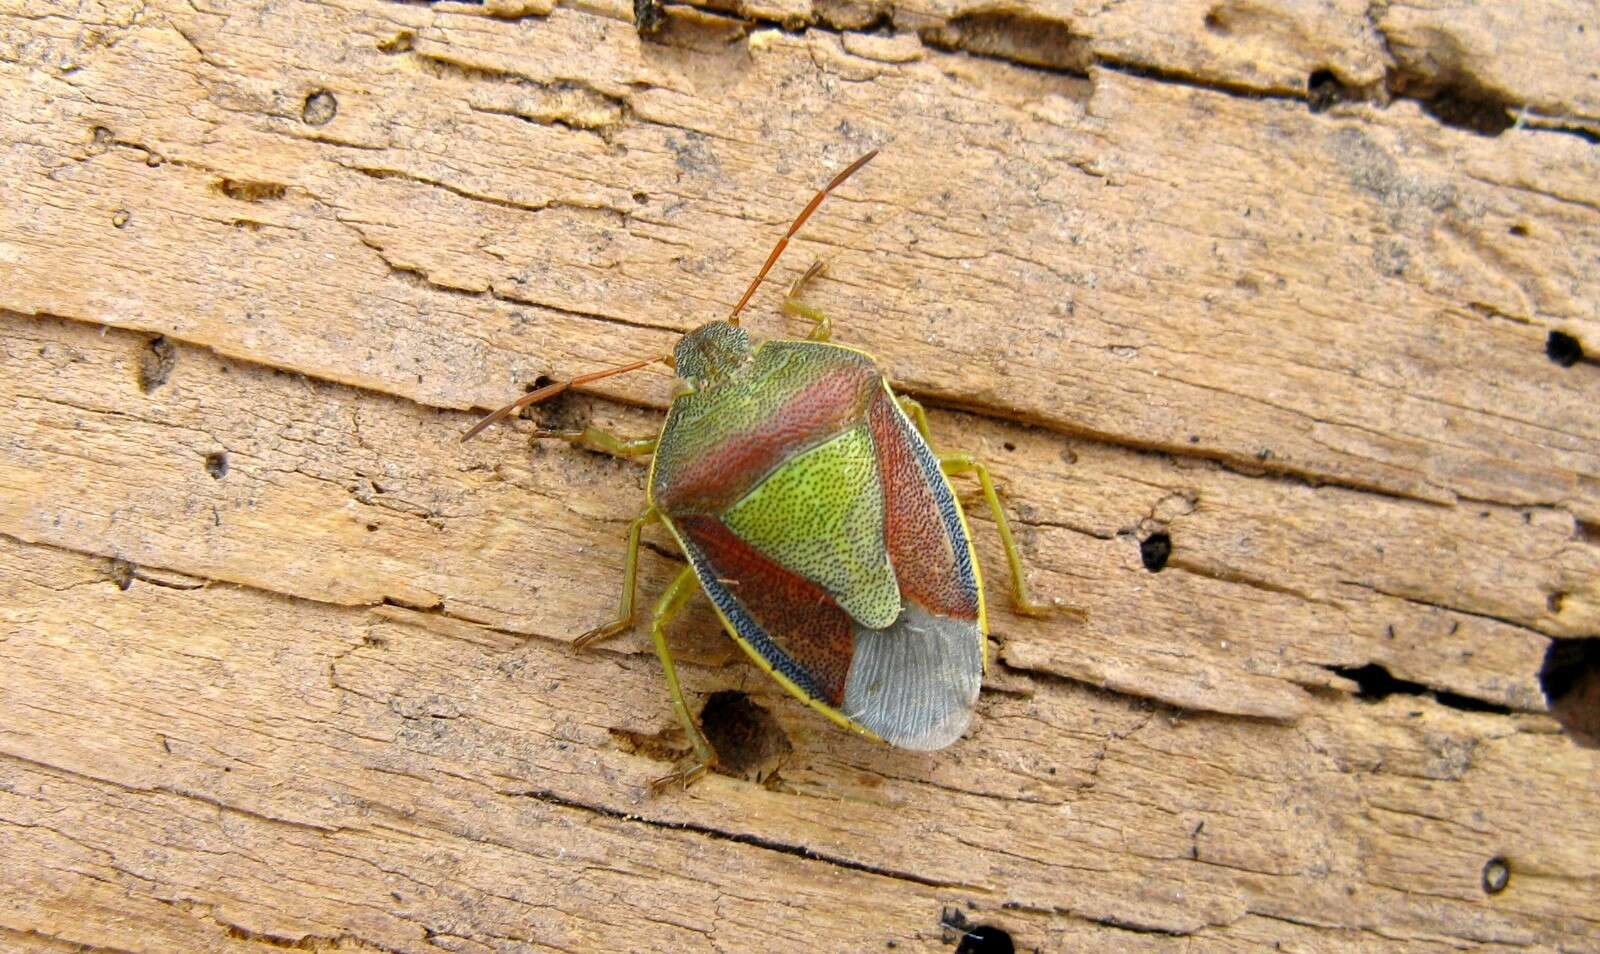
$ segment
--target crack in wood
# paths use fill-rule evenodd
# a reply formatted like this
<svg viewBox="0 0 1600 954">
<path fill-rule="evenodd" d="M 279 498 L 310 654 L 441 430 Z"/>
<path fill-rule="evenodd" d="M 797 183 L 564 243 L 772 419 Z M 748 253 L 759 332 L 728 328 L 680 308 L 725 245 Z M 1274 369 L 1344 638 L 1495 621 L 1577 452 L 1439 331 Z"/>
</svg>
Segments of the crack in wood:
<svg viewBox="0 0 1600 954">
<path fill-rule="evenodd" d="M 1033 70 L 1092 81 L 1095 68 L 1109 70 L 1140 80 L 1180 86 L 1237 98 L 1304 103 L 1314 113 L 1323 112 L 1310 77 L 1303 86 L 1287 87 L 1201 74 L 1183 67 L 1139 61 L 1097 50 L 1095 36 L 1076 33 L 1066 17 L 1036 16 L 1020 10 L 946 15 L 920 27 L 918 33 L 924 45 L 932 50 L 993 60 L 1021 70 Z M 1350 88 L 1342 100 L 1384 108 L 1394 101 L 1416 101 L 1435 122 L 1494 136 L 1512 127 L 1577 137 L 1591 143 L 1600 141 L 1600 123 L 1591 117 L 1541 116 L 1527 104 L 1493 102 L 1508 118 L 1491 128 L 1453 118 L 1449 104 L 1459 101 L 1475 102 L 1486 94 L 1474 91 L 1482 87 L 1472 76 L 1458 76 L 1444 85 L 1415 65 L 1390 71 L 1383 81 L 1364 88 Z M 770 29 L 795 37 L 814 31 L 839 36 L 853 35 L 872 36 L 883 24 L 894 25 L 893 11 L 879 13 L 878 20 L 864 25 L 831 20 L 828 8 L 788 20 L 771 19 L 692 2 L 672 4 L 752 29 Z M 1366 19 L 1381 41 L 1390 63 L 1400 63 L 1385 31 L 1368 8 Z"/>
<path fill-rule="evenodd" d="M 322 834 L 328 834 L 351 830 L 340 826 L 323 825 L 267 814 L 240 806 L 203 792 L 166 785 L 140 786 L 79 769 L 74 769 L 38 760 L 10 751 L 0 750 L 0 758 L 9 759 L 43 772 L 109 786 L 134 794 L 167 795 L 208 805 L 223 813 L 233 814 L 276 826 Z"/>
<path fill-rule="evenodd" d="M 541 802 L 616 820 L 664 830 L 689 832 L 720 841 L 725 841 L 819 862 L 840 868 L 944 890 L 954 890 L 975 895 L 988 895 L 990 891 L 977 886 L 931 879 L 911 872 L 894 870 L 824 853 L 808 847 L 741 832 L 734 832 L 696 823 L 652 818 L 570 798 L 546 789 L 499 790 L 503 796 L 534 799 Z"/>
</svg>

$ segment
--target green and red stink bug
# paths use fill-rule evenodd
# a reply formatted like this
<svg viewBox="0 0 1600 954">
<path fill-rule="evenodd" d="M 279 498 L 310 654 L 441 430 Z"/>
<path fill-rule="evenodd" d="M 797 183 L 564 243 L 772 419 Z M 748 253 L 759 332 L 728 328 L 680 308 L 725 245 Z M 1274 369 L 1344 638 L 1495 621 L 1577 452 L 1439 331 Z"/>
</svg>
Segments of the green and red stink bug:
<svg viewBox="0 0 1600 954">
<path fill-rule="evenodd" d="M 617 456 L 652 455 L 645 510 L 630 524 L 619 617 L 578 637 L 582 648 L 632 626 L 640 533 L 650 522 L 664 523 L 688 561 L 655 605 L 652 633 L 675 709 L 693 747 L 693 763 L 655 783 L 691 782 L 716 760 L 687 705 L 664 634 L 666 625 L 698 588 L 708 595 L 726 629 L 756 662 L 798 698 L 853 731 L 908 749 L 933 750 L 950 745 L 966 730 L 986 665 L 987 620 L 980 570 L 964 514 L 947 476 L 974 473 L 994 517 L 1010 567 L 1012 604 L 1021 612 L 1036 616 L 1052 609 L 1029 599 L 1017 547 L 987 468 L 969 454 L 936 455 L 930 446 L 925 413 L 916 400 L 896 395 L 870 354 L 829 342 L 831 321 L 798 299 L 799 288 L 821 270 L 816 263 L 791 286 L 784 311 L 814 323 L 808 339 L 752 342 L 737 318 L 791 239 L 825 197 L 876 155 L 875 149 L 844 169 L 804 207 L 727 319 L 709 322 L 683 336 L 672 353 L 596 372 L 538 389 L 479 421 L 462 440 L 528 406 L 577 385 L 663 362 L 674 368 L 681 383 L 657 439 L 623 440 L 600 430 L 535 433 Z"/>
</svg>

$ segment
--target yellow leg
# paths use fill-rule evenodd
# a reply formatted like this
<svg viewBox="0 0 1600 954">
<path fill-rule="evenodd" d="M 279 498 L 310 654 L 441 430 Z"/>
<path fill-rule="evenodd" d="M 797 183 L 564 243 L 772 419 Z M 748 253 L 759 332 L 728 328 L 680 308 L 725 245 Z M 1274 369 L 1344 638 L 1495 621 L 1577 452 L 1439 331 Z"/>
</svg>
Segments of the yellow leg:
<svg viewBox="0 0 1600 954">
<path fill-rule="evenodd" d="M 925 409 L 919 402 L 909 396 L 897 395 L 896 398 L 901 408 L 911 419 L 918 432 L 931 447 L 932 443 Z"/>
<path fill-rule="evenodd" d="M 675 711 L 693 748 L 694 761 L 685 767 L 651 782 L 652 790 L 658 792 L 677 783 L 686 787 L 705 774 L 716 762 L 715 752 L 703 735 L 688 707 L 665 636 L 666 626 L 699 587 L 692 567 L 685 567 L 659 599 L 655 608 L 652 631 L 655 650 L 661 662 Z"/>
<path fill-rule="evenodd" d="M 805 284 L 825 271 L 825 263 L 819 259 L 812 264 L 791 286 L 784 300 L 783 307 L 786 313 L 813 322 L 814 327 L 808 340 L 827 342 L 831 337 L 831 319 L 821 311 L 799 301 L 800 292 Z"/>
<path fill-rule="evenodd" d="M 1083 619 L 1087 617 L 1083 611 L 1065 607 L 1055 602 L 1046 604 L 1035 602 L 1029 595 L 1021 558 L 1001 501 L 986 467 L 970 454 L 956 453 L 940 456 L 940 468 L 949 475 L 972 473 L 976 475 L 995 521 L 1009 565 L 1013 606 L 1018 613 L 1030 616 L 1045 616 L 1057 612 L 1065 612 Z"/>
<path fill-rule="evenodd" d="M 573 446 L 591 450 L 617 457 L 629 457 L 653 453 L 656 449 L 657 439 L 651 438 L 632 440 L 621 438 L 602 429 L 590 426 L 579 430 L 538 430 L 532 435 L 534 439 L 551 438 L 564 440 Z"/>
<path fill-rule="evenodd" d="M 652 507 L 647 509 L 629 524 L 624 571 L 623 587 L 618 617 L 581 635 L 574 642 L 575 649 L 583 649 L 593 644 L 616 635 L 630 627 L 633 623 L 639 544 L 643 527 L 659 519 L 659 513 Z"/>
</svg>

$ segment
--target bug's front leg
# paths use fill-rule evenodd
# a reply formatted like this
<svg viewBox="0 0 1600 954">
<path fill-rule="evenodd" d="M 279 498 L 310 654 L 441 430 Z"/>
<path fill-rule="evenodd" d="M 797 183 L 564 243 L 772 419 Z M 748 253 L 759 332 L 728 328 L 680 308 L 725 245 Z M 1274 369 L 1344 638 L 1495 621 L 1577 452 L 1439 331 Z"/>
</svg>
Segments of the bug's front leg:
<svg viewBox="0 0 1600 954">
<path fill-rule="evenodd" d="M 1009 565 L 1013 608 L 1020 614 L 1038 617 L 1064 612 L 1085 620 L 1088 615 L 1081 610 L 1064 606 L 1057 602 L 1041 603 L 1034 601 L 1029 594 L 1019 550 L 1017 546 L 1001 501 L 988 470 L 983 463 L 968 453 L 954 453 L 940 456 L 940 467 L 948 475 L 971 473 L 978 478 L 986 501 L 994 518 Z"/>
<path fill-rule="evenodd" d="M 574 641 L 574 648 L 583 649 L 595 643 L 614 636 L 630 627 L 633 622 L 639 546 L 643 527 L 659 519 L 659 514 L 654 507 L 650 507 L 629 523 L 622 592 L 618 617 L 583 634 Z"/>
<path fill-rule="evenodd" d="M 657 438 L 631 439 L 621 438 L 605 430 L 591 426 L 580 429 L 560 430 L 538 429 L 531 435 L 535 439 L 562 439 L 574 446 L 622 458 L 651 454 L 656 450 Z"/>
<path fill-rule="evenodd" d="M 692 567 L 685 566 L 656 603 L 652 627 L 654 646 L 662 665 L 675 711 L 693 748 L 694 761 L 683 768 L 651 782 L 652 791 L 658 792 L 675 784 L 686 787 L 704 775 L 716 763 L 716 754 L 699 727 L 690 711 L 678 678 L 674 661 L 666 641 L 666 626 L 698 589 L 698 583 Z"/>
<path fill-rule="evenodd" d="M 812 264 L 791 286 L 786 295 L 783 305 L 784 311 L 792 316 L 799 317 L 814 323 L 814 327 L 808 338 L 814 341 L 827 342 L 831 337 L 831 319 L 821 311 L 800 301 L 799 296 L 805 284 L 825 271 L 825 262 L 819 259 Z"/>
</svg>

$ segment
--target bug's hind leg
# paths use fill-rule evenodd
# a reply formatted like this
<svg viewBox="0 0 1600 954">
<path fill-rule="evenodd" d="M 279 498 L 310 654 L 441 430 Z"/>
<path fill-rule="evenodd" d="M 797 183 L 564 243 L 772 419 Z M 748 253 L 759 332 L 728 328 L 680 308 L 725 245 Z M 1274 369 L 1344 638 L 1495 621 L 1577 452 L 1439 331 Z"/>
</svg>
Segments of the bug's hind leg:
<svg viewBox="0 0 1600 954">
<path fill-rule="evenodd" d="M 716 754 L 697 724 L 689 709 L 676 672 L 675 664 L 665 638 L 666 626 L 699 587 L 692 567 L 685 567 L 658 600 L 655 608 L 652 629 L 655 650 L 661 662 L 675 711 L 693 748 L 693 761 L 677 771 L 652 781 L 652 791 L 659 792 L 675 784 L 686 787 L 701 777 L 715 764 Z"/>
<path fill-rule="evenodd" d="M 978 478 L 986 501 L 994 518 L 1009 565 L 1013 608 L 1020 614 L 1038 617 L 1063 612 L 1086 620 L 1087 614 L 1080 610 L 1064 606 L 1058 602 L 1038 603 L 1030 596 L 1020 555 L 999 495 L 986 466 L 968 453 L 954 453 L 940 456 L 940 467 L 948 475 L 971 473 Z"/>
<path fill-rule="evenodd" d="M 651 506 L 629 523 L 622 592 L 618 617 L 579 636 L 574 642 L 574 648 L 582 649 L 613 636 L 629 628 L 633 623 L 639 547 L 643 527 L 659 519 L 659 513 Z"/>
<path fill-rule="evenodd" d="M 814 341 L 825 342 L 831 339 L 831 318 L 821 311 L 800 301 L 799 296 L 805 284 L 825 271 L 826 263 L 819 258 L 790 286 L 782 307 L 787 314 L 813 322 L 814 326 L 808 338 Z"/>
<path fill-rule="evenodd" d="M 573 446 L 623 458 L 651 454 L 656 450 L 657 438 L 625 439 L 599 428 L 589 426 L 579 430 L 559 430 L 539 429 L 532 434 L 533 439 L 562 439 Z"/>
</svg>

